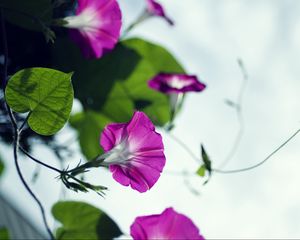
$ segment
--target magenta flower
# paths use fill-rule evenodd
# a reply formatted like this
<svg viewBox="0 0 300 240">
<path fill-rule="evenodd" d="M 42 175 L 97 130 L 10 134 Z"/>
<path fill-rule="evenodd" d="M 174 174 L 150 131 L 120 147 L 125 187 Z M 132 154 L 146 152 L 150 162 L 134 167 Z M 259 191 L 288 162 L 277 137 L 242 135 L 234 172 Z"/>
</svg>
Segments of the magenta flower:
<svg viewBox="0 0 300 240">
<path fill-rule="evenodd" d="M 136 111 L 129 123 L 115 123 L 107 125 L 102 133 L 100 142 L 105 152 L 105 159 L 103 163 L 109 165 L 109 169 L 113 173 L 113 177 L 116 181 L 125 186 L 130 186 L 134 189 L 140 192 L 144 192 L 150 189 L 156 182 L 159 178 L 165 164 L 164 148 L 161 135 L 156 132 L 154 126 L 148 117 L 142 112 Z"/>
<path fill-rule="evenodd" d="M 198 92 L 203 91 L 206 87 L 206 85 L 198 80 L 196 76 L 192 75 L 180 74 L 174 74 L 160 73 L 153 78 L 148 82 L 148 86 L 151 88 L 161 92 L 169 94 L 174 93 L 181 94 L 179 93 L 194 92 Z"/>
<path fill-rule="evenodd" d="M 154 16 L 158 16 L 164 18 L 170 25 L 174 25 L 174 22 L 166 15 L 164 10 L 161 4 L 160 4 L 154 0 L 146 0 L 147 6 L 147 10 L 150 14 Z"/>
<path fill-rule="evenodd" d="M 100 58 L 105 53 L 113 49 L 118 41 L 120 35 L 121 21 L 121 12 L 118 4 L 116 0 L 78 0 L 78 4 L 75 16 L 71 16 L 64 18 L 65 23 L 64 27 L 71 28 L 70 33 L 71 37 L 79 46 L 85 57 L 90 58 Z"/>
<path fill-rule="evenodd" d="M 178 213 L 172 208 L 167 208 L 160 214 L 147 216 L 137 217 L 133 223 L 130 228 L 130 233 L 134 240 L 159 239 L 165 239 L 163 240 L 174 239 L 181 240 L 185 239 L 202 240 L 205 238 L 199 234 L 199 230 L 193 222 L 189 218 L 182 214 Z"/>
</svg>

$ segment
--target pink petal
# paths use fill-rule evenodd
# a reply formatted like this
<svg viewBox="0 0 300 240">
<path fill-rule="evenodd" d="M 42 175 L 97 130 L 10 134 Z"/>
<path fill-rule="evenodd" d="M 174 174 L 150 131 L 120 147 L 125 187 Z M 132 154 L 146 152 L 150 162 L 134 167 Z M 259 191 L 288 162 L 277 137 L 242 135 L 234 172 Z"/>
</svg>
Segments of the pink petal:
<svg viewBox="0 0 300 240">
<path fill-rule="evenodd" d="M 124 186 L 129 186 L 130 184 L 130 179 L 126 174 L 120 166 L 116 165 L 111 165 L 109 168 L 110 170 L 113 174 L 113 178 L 118 182 Z"/>
<path fill-rule="evenodd" d="M 127 127 L 128 139 L 130 151 L 135 152 L 143 151 L 141 152 L 149 151 L 153 149 L 163 149 L 163 145 L 161 135 L 155 132 L 155 130 L 154 126 L 148 117 L 142 112 L 135 112 L 134 115 L 129 123 Z"/>
<path fill-rule="evenodd" d="M 199 234 L 199 230 L 197 227 L 189 218 L 182 214 L 178 213 L 171 208 L 167 208 L 164 212 L 160 214 L 147 216 L 137 217 L 134 222 L 131 226 L 131 236 L 135 239 L 196 239 L 201 240 L 205 238 Z"/>
<path fill-rule="evenodd" d="M 128 124 L 127 130 L 130 131 L 134 129 L 138 124 L 140 128 L 142 126 L 150 130 L 155 130 L 155 128 L 153 124 L 149 118 L 148 118 L 146 114 L 142 112 L 136 111 L 133 116 L 131 120 Z"/>
<path fill-rule="evenodd" d="M 122 140 L 124 135 L 124 131 L 126 126 L 126 124 L 122 123 L 113 123 L 108 125 L 104 128 L 104 129 L 101 135 L 100 142 L 100 143 L 104 150 L 106 152 L 112 149 L 114 146 L 119 144 Z"/>
<path fill-rule="evenodd" d="M 192 75 L 180 74 L 176 74 L 160 73 L 155 76 L 150 80 L 148 82 L 148 86 L 153 89 L 161 92 L 164 93 L 170 94 L 171 93 L 178 93 L 195 92 L 199 92 L 203 91 L 206 87 L 205 83 L 200 82 L 196 76 Z M 176 84 L 172 83 L 175 79 L 176 80 Z"/>
<path fill-rule="evenodd" d="M 111 0 L 78 0 L 78 6 L 76 10 L 76 14 L 78 14 L 85 10 L 86 8 L 90 8 L 99 9 L 103 8 L 106 4 L 111 3 Z"/>
<path fill-rule="evenodd" d="M 161 17 L 165 19 L 170 25 L 174 25 L 174 23 L 170 18 L 166 16 L 164 9 L 161 4 L 153 0 L 146 0 L 147 2 L 147 8 L 148 12 L 152 15 Z"/>
</svg>

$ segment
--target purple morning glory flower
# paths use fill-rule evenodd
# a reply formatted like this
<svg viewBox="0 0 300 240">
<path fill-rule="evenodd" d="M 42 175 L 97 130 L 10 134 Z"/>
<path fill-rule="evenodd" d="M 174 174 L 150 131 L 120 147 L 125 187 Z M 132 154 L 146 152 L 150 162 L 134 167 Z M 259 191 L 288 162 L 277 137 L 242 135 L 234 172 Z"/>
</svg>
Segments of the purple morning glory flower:
<svg viewBox="0 0 300 240">
<path fill-rule="evenodd" d="M 146 0 L 147 6 L 147 11 L 152 15 L 161 17 L 165 19 L 170 25 L 174 25 L 174 22 L 166 15 L 164 10 L 162 6 L 162 5 L 157 2 L 153 0 Z"/>
<path fill-rule="evenodd" d="M 109 165 L 109 169 L 113 173 L 113 177 L 116 181 L 125 186 L 130 186 L 134 189 L 140 192 L 144 192 L 150 189 L 156 182 L 160 176 L 166 161 L 164 153 L 164 148 L 161 135 L 156 132 L 153 124 L 149 118 L 142 112 L 136 111 L 131 120 L 127 123 L 115 123 L 107 125 L 102 133 L 100 142 L 105 152 L 105 159 L 103 163 Z"/>
<path fill-rule="evenodd" d="M 71 28 L 70 31 L 71 38 L 78 44 L 85 57 L 90 58 L 100 58 L 105 53 L 113 49 L 118 41 L 120 36 L 121 22 L 121 12 L 118 4 L 116 0 L 78 0 L 78 4 L 75 16 L 70 16 L 63 19 L 66 21 L 64 27 Z"/>
<path fill-rule="evenodd" d="M 197 78 L 197 77 L 193 75 L 179 74 L 174 74 L 160 73 L 153 78 L 148 82 L 148 86 L 151 88 L 161 92 L 169 94 L 174 93 L 181 94 L 179 93 L 194 92 L 199 92 L 204 90 L 206 86 L 205 84 L 200 82 Z"/>
<path fill-rule="evenodd" d="M 191 239 L 196 240 L 202 240 L 205 238 L 199 234 L 199 230 L 193 222 L 189 218 L 182 214 L 178 213 L 172 208 L 167 208 L 160 214 L 147 216 L 137 217 L 133 223 L 130 228 L 130 233 L 134 240 L 158 239 L 173 240 Z"/>
</svg>

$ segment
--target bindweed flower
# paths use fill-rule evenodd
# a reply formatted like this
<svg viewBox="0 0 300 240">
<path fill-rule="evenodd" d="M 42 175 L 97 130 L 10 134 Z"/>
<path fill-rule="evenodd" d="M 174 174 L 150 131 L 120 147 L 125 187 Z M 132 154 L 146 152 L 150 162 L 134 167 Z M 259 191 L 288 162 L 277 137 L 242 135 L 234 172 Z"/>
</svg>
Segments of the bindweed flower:
<svg viewBox="0 0 300 240">
<path fill-rule="evenodd" d="M 173 93 L 177 93 L 177 94 L 181 93 L 192 92 L 198 92 L 203 91 L 206 87 L 206 85 L 198 80 L 196 76 L 192 75 L 180 74 L 174 74 L 160 73 L 153 78 L 149 81 L 148 82 L 148 86 L 151 88 L 161 92 L 169 94 Z"/>
<path fill-rule="evenodd" d="M 142 112 L 136 111 L 129 123 L 115 123 L 107 125 L 102 133 L 100 143 L 106 153 L 101 157 L 105 160 L 101 163 L 108 165 L 114 179 L 121 184 L 125 186 L 130 186 L 134 189 L 140 192 L 144 192 L 150 189 L 156 182 L 160 176 L 166 161 L 164 153 L 164 148 L 161 135 L 156 132 L 154 126 L 149 118 Z"/>
<path fill-rule="evenodd" d="M 121 22 L 121 12 L 118 4 L 116 0 L 78 0 L 78 4 L 75 16 L 69 16 L 63 19 L 64 23 L 64 27 L 70 28 L 70 35 L 74 42 L 78 44 L 85 57 L 90 58 L 100 58 L 105 53 L 113 49 L 118 41 L 120 36 Z"/>
<path fill-rule="evenodd" d="M 171 122 L 169 127 L 173 127 L 172 121 L 173 121 L 175 114 L 177 110 L 181 104 L 183 99 L 183 95 L 188 92 L 199 92 L 203 91 L 206 87 L 205 83 L 200 82 L 196 76 L 192 75 L 180 74 L 160 73 L 152 78 L 152 79 L 148 81 L 148 86 L 153 89 L 160 92 L 170 95 L 171 117 Z"/>
<path fill-rule="evenodd" d="M 182 214 L 178 213 L 172 208 L 166 208 L 161 214 L 137 217 L 133 223 L 130 228 L 130 233 L 134 240 L 158 239 L 171 240 L 193 239 L 194 240 L 202 240 L 205 238 L 199 234 L 199 230 L 193 222 L 189 218 Z"/>
<path fill-rule="evenodd" d="M 134 27 L 153 16 L 156 16 L 164 18 L 170 25 L 174 25 L 174 22 L 166 15 L 164 10 L 161 4 L 160 4 L 154 0 L 146 0 L 146 7 L 145 9 L 139 17 L 125 29 L 123 33 L 123 37 L 127 35 Z"/>
<path fill-rule="evenodd" d="M 174 25 L 174 23 L 165 13 L 164 9 L 161 4 L 160 4 L 154 0 L 146 0 L 147 6 L 147 10 L 150 15 L 157 16 L 164 18 L 170 25 Z"/>
</svg>

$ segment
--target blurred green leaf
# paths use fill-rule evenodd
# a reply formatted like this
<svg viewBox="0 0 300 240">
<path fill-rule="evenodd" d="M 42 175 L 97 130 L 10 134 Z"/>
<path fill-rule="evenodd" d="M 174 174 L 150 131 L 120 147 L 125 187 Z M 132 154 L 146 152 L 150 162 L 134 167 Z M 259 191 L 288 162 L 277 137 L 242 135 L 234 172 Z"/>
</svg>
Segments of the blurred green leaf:
<svg viewBox="0 0 300 240">
<path fill-rule="evenodd" d="M 168 97 L 149 88 L 146 82 L 159 72 L 184 72 L 184 70 L 172 55 L 166 50 L 159 46 L 140 39 L 134 39 L 126 40 L 118 44 L 112 52 L 97 60 L 87 60 L 83 58 L 78 48 L 68 40 L 58 39 L 52 51 L 54 60 L 58 64 L 54 67 L 66 71 L 74 71 L 74 83 L 75 95 L 81 102 L 86 110 L 93 110 L 116 122 L 124 122 L 130 119 L 135 109 L 143 111 L 149 116 L 156 125 L 162 126 L 170 120 L 170 110 Z"/>
<path fill-rule="evenodd" d="M 205 175 L 206 168 L 205 165 L 202 165 L 197 171 L 196 173 L 198 173 L 196 174 L 202 177 L 206 176 Z"/>
<path fill-rule="evenodd" d="M 98 239 L 112 239 L 117 237 L 121 235 L 122 233 L 116 223 L 107 215 L 103 211 L 88 204 L 83 202 L 68 201 L 64 202 L 59 202 L 54 205 L 52 209 L 52 213 L 55 219 L 62 223 L 62 227 L 58 228 L 56 233 L 57 239 L 70 239 L 74 240 L 79 239 L 91 239 L 89 240 Z"/>
<path fill-rule="evenodd" d="M 47 24 L 51 24 L 50 23 L 52 19 L 52 14 L 53 10 L 52 7 L 51 0 L 0 0 L 0 8 L 3 8 L 6 20 L 21 27 L 31 30 L 44 31 Z M 42 25 L 45 24 L 45 26 Z"/>
<path fill-rule="evenodd" d="M 71 125 L 78 130 L 80 143 L 83 154 L 89 159 L 93 158 L 103 152 L 99 146 L 99 141 L 100 135 L 105 125 L 111 122 L 128 122 L 132 116 L 134 110 L 140 110 L 145 112 L 156 125 L 162 126 L 170 120 L 170 111 L 169 100 L 167 96 L 151 89 L 147 86 L 147 81 L 159 72 L 184 72 L 184 70 L 172 55 L 163 48 L 159 46 L 140 39 L 134 39 L 126 40 L 118 44 L 112 52 L 97 60 L 88 60 L 83 58 L 77 46 L 66 39 L 58 39 L 53 47 L 53 57 L 57 65 L 54 67 L 66 71 L 75 71 L 73 81 L 75 93 L 75 97 L 81 101 L 86 112 L 78 115 L 71 118 Z"/>
<path fill-rule="evenodd" d="M 4 227 L 0 227 L 0 240 L 9 240 L 10 238 L 8 229 Z"/>
<path fill-rule="evenodd" d="M 88 112 L 79 113 L 75 115 L 71 116 L 69 122 L 73 128 L 77 129 L 79 136 L 79 142 L 83 153 L 89 161 L 90 160 L 103 153 L 103 151 L 100 145 L 100 135 L 102 131 L 106 124 L 110 123 L 112 120 L 101 114 L 91 111 L 86 111 Z"/>
<path fill-rule="evenodd" d="M 8 104 L 14 111 L 21 113 L 29 112 L 30 116 L 28 120 L 28 124 L 32 130 L 42 135 L 52 135 L 61 129 L 68 119 L 71 111 L 73 100 L 73 90 L 71 82 L 71 78 L 72 74 L 67 74 L 53 69 L 41 68 L 30 68 L 21 70 L 15 74 L 9 79 L 5 92 L 5 97 Z"/>
</svg>

